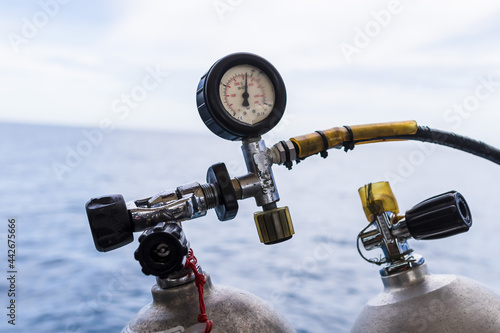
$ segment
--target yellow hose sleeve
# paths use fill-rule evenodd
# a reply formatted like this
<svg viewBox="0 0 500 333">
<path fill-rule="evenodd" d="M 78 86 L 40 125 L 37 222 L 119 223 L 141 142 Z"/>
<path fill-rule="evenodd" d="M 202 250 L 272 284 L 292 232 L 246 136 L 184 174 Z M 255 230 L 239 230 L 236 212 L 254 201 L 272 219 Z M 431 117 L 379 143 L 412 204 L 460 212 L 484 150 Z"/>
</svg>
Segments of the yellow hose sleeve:
<svg viewBox="0 0 500 333">
<path fill-rule="evenodd" d="M 368 140 L 372 142 L 378 138 L 382 141 L 392 140 L 389 137 L 405 135 L 412 135 L 416 133 L 418 128 L 416 121 L 404 121 L 400 122 L 393 122 L 373 124 L 349 126 L 352 132 L 352 141 L 358 144 Z M 294 142 L 298 148 L 298 158 L 304 158 L 313 155 L 325 150 L 324 138 L 318 132 L 308 134 L 291 138 L 290 141 Z M 341 146 L 345 142 L 351 141 L 350 134 L 346 127 L 336 127 L 322 131 L 328 141 L 328 149 Z"/>
</svg>

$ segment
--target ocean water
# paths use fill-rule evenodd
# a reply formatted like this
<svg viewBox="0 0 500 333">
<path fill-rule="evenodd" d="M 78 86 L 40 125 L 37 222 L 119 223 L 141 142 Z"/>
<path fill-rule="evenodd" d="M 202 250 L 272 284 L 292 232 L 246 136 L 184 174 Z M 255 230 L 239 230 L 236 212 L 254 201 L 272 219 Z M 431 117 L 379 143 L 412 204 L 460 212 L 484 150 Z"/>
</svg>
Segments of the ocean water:
<svg viewBox="0 0 500 333">
<path fill-rule="evenodd" d="M 137 199 L 193 181 L 204 183 L 207 167 L 218 162 L 226 162 L 232 177 L 245 173 L 243 160 L 238 143 L 225 141 L 212 135 L 127 131 L 116 131 L 99 134 L 96 129 L 9 124 L 0 124 L 0 208 L 2 222 L 0 226 L 0 269 L 4 277 L 0 280 L 1 332 L 118 332 L 145 305 L 151 301 L 150 287 L 155 283 L 153 277 L 143 275 L 133 255 L 137 242 L 108 253 L 99 253 L 94 248 L 84 207 L 91 197 L 120 192 L 127 200 Z M 238 215 L 234 220 L 221 223 L 212 210 L 203 218 L 184 223 L 184 229 L 201 266 L 211 274 L 214 283 L 240 288 L 260 296 L 286 316 L 298 332 L 348 332 L 362 306 L 382 289 L 378 268 L 363 261 L 358 255 L 355 244 L 357 234 L 366 224 L 357 193 L 359 187 L 370 182 L 390 180 L 402 212 L 428 197 L 454 189 L 462 193 L 468 201 L 475 223 L 468 233 L 443 240 L 410 242 L 416 252 L 424 255 L 433 273 L 461 274 L 477 280 L 500 293 L 500 269 L 495 256 L 500 246 L 496 240 L 498 232 L 498 166 L 458 151 L 419 143 L 406 142 L 360 146 L 347 154 L 342 151 L 331 151 L 327 160 L 316 156 L 302 162 L 290 171 L 278 166 L 273 169 L 281 198 L 280 205 L 289 207 L 296 232 L 291 241 L 271 246 L 260 245 L 253 221 L 253 213 L 258 210 L 253 199 L 241 201 Z M 16 326 L 9 325 L 7 315 L 7 221 L 16 219 Z"/>
</svg>

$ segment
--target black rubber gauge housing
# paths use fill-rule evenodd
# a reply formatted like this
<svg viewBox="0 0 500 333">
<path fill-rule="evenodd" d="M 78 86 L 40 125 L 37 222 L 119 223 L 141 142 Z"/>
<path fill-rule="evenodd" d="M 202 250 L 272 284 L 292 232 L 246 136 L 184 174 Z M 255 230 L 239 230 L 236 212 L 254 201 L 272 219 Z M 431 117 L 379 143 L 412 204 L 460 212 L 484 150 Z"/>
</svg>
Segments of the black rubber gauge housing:
<svg viewBox="0 0 500 333">
<path fill-rule="evenodd" d="M 199 113 L 206 126 L 214 133 L 220 137 L 229 140 L 241 140 L 247 138 L 258 137 L 264 134 L 273 128 L 283 116 L 286 104 L 286 89 L 282 78 L 275 67 L 265 59 L 257 55 L 249 53 L 235 53 L 224 57 L 217 61 L 201 79 L 198 86 L 196 99 Z M 263 119 L 252 124 L 239 120 L 230 114 L 223 104 L 223 99 L 220 95 L 220 85 L 228 82 L 220 82 L 227 72 L 237 66 L 246 65 L 254 67 L 259 71 L 267 75 L 274 91 L 274 103 L 272 103 L 272 108 Z M 247 73 L 239 73 L 242 86 L 244 77 L 244 81 L 245 89 L 237 92 L 240 93 L 247 93 Z M 250 106 L 246 110 L 255 112 Z M 249 105 L 247 100 L 243 105 L 247 107 Z"/>
</svg>

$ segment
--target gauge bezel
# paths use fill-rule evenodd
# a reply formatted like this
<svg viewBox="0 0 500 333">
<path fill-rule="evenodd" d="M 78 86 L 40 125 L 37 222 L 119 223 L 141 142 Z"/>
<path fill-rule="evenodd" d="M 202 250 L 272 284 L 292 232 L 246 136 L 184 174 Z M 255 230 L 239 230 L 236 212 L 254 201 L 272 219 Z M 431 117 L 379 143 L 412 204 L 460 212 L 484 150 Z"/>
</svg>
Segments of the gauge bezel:
<svg viewBox="0 0 500 333">
<path fill-rule="evenodd" d="M 197 104 L 199 113 L 206 126 L 215 134 L 225 139 L 232 140 L 241 140 L 247 138 L 258 137 L 266 133 L 278 124 L 284 113 L 286 102 L 286 90 L 282 77 L 274 66 L 265 59 L 257 55 L 250 53 L 233 53 L 218 60 L 201 79 L 198 87 L 197 96 Z M 228 70 L 239 65 L 250 65 L 264 72 L 271 82 L 274 88 L 275 98 L 273 108 L 266 118 L 253 125 L 244 123 L 232 117 L 226 110 L 220 97 L 220 92 L 219 88 L 222 77 Z"/>
</svg>

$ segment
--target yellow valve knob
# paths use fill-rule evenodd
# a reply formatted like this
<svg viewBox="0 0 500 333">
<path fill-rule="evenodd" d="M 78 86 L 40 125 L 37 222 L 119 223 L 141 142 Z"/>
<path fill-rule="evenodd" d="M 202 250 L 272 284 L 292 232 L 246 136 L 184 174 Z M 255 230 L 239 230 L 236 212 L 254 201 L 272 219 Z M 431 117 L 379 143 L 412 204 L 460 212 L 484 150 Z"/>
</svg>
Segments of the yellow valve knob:
<svg viewBox="0 0 500 333">
<path fill-rule="evenodd" d="M 288 207 L 282 207 L 255 213 L 254 217 L 259 237 L 261 242 L 267 245 L 274 244 L 290 239 L 294 233 L 294 229 Z"/>
</svg>

